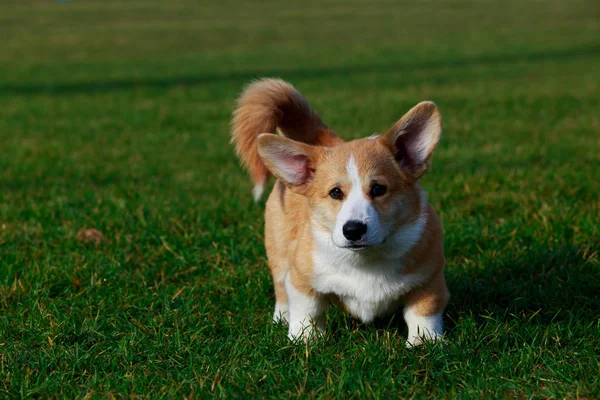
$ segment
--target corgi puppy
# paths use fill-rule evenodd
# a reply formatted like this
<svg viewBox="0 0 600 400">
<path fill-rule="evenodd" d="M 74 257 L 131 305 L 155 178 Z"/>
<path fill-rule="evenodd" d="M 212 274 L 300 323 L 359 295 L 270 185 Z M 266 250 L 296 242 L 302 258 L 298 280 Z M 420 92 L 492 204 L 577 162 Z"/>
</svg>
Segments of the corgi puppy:
<svg viewBox="0 0 600 400">
<path fill-rule="evenodd" d="M 304 338 L 324 330 L 324 311 L 329 301 L 341 304 L 355 317 L 367 323 L 393 312 L 401 305 L 408 328 L 407 346 L 419 345 L 426 340 L 436 340 L 442 336 L 443 313 L 449 297 L 443 273 L 445 262 L 441 222 L 417 182 L 426 171 L 441 134 L 441 117 L 434 102 L 421 102 L 410 110 L 384 134 L 346 142 L 328 128 L 302 95 L 291 85 L 279 79 L 262 79 L 249 85 L 239 99 L 232 121 L 232 139 L 241 162 L 249 171 L 255 185 L 253 190 L 254 200 L 259 200 L 271 173 L 278 178 L 266 203 L 265 222 L 265 245 L 276 298 L 274 320 L 288 324 L 290 339 Z"/>
</svg>

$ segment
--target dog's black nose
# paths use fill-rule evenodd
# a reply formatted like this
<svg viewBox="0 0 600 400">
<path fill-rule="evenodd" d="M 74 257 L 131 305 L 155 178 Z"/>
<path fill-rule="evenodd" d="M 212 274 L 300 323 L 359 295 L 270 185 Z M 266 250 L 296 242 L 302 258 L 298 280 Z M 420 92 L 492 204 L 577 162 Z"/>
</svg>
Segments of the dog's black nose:
<svg viewBox="0 0 600 400">
<path fill-rule="evenodd" d="M 347 221 L 343 226 L 343 234 L 348 240 L 355 241 L 361 239 L 363 235 L 367 232 L 367 225 L 361 222 L 357 221 Z"/>
</svg>

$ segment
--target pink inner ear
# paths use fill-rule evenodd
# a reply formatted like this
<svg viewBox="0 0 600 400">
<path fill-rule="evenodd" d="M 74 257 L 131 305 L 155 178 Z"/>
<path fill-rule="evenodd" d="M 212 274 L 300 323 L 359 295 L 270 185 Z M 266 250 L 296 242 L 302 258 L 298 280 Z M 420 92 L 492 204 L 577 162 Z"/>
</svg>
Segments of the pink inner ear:
<svg viewBox="0 0 600 400">
<path fill-rule="evenodd" d="M 302 154 L 292 153 L 288 151 L 283 151 L 277 154 L 276 162 L 284 179 L 294 185 L 300 185 L 309 182 L 312 177 L 313 170 L 310 168 L 308 156 Z"/>
<path fill-rule="evenodd" d="M 401 129 L 402 132 L 396 138 L 394 145 L 396 152 L 396 158 L 403 168 L 417 168 L 427 159 L 427 136 L 429 133 L 428 129 L 429 120 L 417 116 L 410 119 L 406 123 Z"/>
<path fill-rule="evenodd" d="M 291 155 L 286 161 L 291 172 L 298 181 L 303 182 L 307 180 L 309 173 L 308 164 L 308 160 L 306 156 L 300 155 Z"/>
</svg>

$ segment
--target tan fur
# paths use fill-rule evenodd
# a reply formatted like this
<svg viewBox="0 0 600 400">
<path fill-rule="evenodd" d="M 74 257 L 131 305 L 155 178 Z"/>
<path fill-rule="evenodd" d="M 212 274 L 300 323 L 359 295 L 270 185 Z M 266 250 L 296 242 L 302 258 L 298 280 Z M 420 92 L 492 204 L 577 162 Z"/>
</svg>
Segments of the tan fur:
<svg viewBox="0 0 600 400">
<path fill-rule="evenodd" d="M 449 299 L 449 293 L 446 285 L 444 276 L 441 268 L 436 268 L 440 270 L 432 275 L 431 279 L 421 287 L 414 290 L 402 298 L 402 303 L 406 305 L 414 306 L 416 314 L 422 316 L 436 315 L 442 312 L 445 308 Z"/>
<path fill-rule="evenodd" d="M 428 147 L 426 156 L 421 163 L 416 163 L 406 153 L 402 159 L 399 154 L 405 141 L 410 141 L 412 125 L 422 123 L 421 117 L 434 124 L 442 124 L 434 103 L 421 103 L 403 117 L 383 137 L 362 139 L 346 143 L 333 134 L 310 107 L 307 101 L 290 85 L 280 80 L 266 79 L 251 84 L 240 97 L 233 119 L 232 141 L 242 162 L 249 170 L 256 185 L 265 184 L 270 170 L 281 179 L 284 173 L 268 158 L 272 156 L 274 146 L 288 146 L 290 156 L 302 155 L 310 166 L 310 176 L 301 186 L 278 179 L 266 203 L 265 220 L 265 243 L 269 266 L 273 277 L 277 304 L 286 304 L 288 300 L 284 284 L 287 275 L 293 287 L 307 296 L 325 296 L 314 289 L 314 277 L 313 252 L 315 247 L 313 231 L 331 232 L 342 203 L 331 198 L 329 194 L 333 187 L 338 187 L 344 192 L 350 191 L 346 165 L 351 156 L 355 161 L 365 188 L 375 183 L 386 185 L 387 193 L 380 198 L 369 200 L 381 218 L 392 223 L 392 232 L 418 220 L 421 211 L 422 197 L 417 181 L 430 165 L 432 153 L 438 138 Z M 445 264 L 442 227 L 437 215 L 431 206 L 425 202 L 426 223 L 420 239 L 402 258 L 401 274 L 409 276 L 417 273 L 425 277 L 419 286 L 397 300 L 412 307 L 418 315 L 428 316 L 440 313 L 445 308 L 449 297 L 443 274 Z M 270 135 L 264 135 L 259 138 L 260 156 L 256 138 L 263 132 L 274 133 L 277 127 L 285 137 L 304 143 L 296 143 Z"/>
<path fill-rule="evenodd" d="M 232 118 L 232 141 L 236 147 L 236 151 L 242 163 L 249 171 L 255 185 L 265 185 L 269 177 L 269 171 L 258 154 L 256 140 L 260 133 L 275 133 L 278 128 L 282 135 L 297 141 L 324 146 L 334 145 L 342 141 L 323 123 L 320 118 L 312 109 L 307 101 L 293 86 L 279 79 L 261 79 L 249 85 L 238 99 L 237 106 Z"/>
</svg>

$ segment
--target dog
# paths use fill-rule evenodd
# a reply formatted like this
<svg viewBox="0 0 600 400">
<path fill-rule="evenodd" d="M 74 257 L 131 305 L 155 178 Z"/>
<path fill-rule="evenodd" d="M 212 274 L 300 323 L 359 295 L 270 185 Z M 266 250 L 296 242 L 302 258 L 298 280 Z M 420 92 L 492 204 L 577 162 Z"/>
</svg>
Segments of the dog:
<svg viewBox="0 0 600 400">
<path fill-rule="evenodd" d="M 417 183 L 430 166 L 432 154 L 441 136 L 441 116 L 434 102 L 421 102 L 411 109 L 384 134 L 346 142 L 329 129 L 302 95 L 290 84 L 282 80 L 269 78 L 252 82 L 240 96 L 232 120 L 232 140 L 241 163 L 248 169 L 254 183 L 253 196 L 259 202 L 271 173 L 278 178 L 266 203 L 265 220 L 265 245 L 275 293 L 274 321 L 288 324 L 288 337 L 293 340 L 309 338 L 325 330 L 324 311 L 330 301 L 340 304 L 362 322 L 369 323 L 404 306 L 403 313 L 408 329 L 407 347 L 442 338 L 443 313 L 450 297 L 443 273 L 445 262 L 441 221 Z"/>
</svg>

